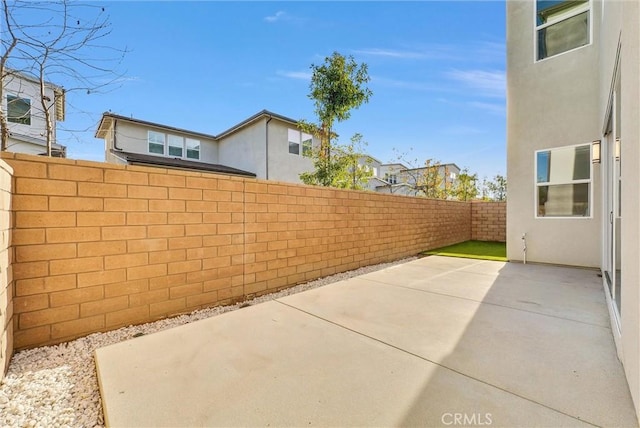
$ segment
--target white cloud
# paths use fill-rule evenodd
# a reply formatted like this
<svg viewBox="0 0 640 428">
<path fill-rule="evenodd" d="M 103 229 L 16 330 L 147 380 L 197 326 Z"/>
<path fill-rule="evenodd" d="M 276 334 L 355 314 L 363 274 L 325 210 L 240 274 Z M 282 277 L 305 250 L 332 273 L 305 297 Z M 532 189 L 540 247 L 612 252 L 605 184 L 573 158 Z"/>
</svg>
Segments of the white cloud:
<svg viewBox="0 0 640 428">
<path fill-rule="evenodd" d="M 288 78 L 292 79 L 303 80 L 310 80 L 312 75 L 311 72 L 305 71 L 279 71 L 278 70 L 277 75 Z"/>
<path fill-rule="evenodd" d="M 445 74 L 450 78 L 458 81 L 469 87 L 478 91 L 480 95 L 483 95 L 493 97 L 504 97 L 505 95 L 506 81 L 505 72 L 496 70 L 489 71 L 481 70 L 453 70 Z"/>
<path fill-rule="evenodd" d="M 390 49 L 374 48 L 367 49 L 355 50 L 354 49 L 354 53 L 361 55 L 368 56 L 376 56 L 392 58 L 405 59 L 420 59 L 426 56 L 424 53 L 415 51 L 407 51 Z"/>
<path fill-rule="evenodd" d="M 290 19 L 290 17 L 286 12 L 281 10 L 282 11 L 278 11 L 273 15 L 264 17 L 265 22 L 274 23 L 280 21 L 285 21 Z"/>
</svg>

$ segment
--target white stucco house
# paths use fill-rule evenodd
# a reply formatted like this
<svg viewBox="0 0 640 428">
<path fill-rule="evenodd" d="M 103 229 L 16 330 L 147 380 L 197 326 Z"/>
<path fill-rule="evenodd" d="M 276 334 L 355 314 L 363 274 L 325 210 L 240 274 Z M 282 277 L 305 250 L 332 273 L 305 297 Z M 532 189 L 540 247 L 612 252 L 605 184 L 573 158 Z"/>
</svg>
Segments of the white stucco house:
<svg viewBox="0 0 640 428">
<path fill-rule="evenodd" d="M 38 155 L 47 154 L 45 107 L 51 118 L 53 134 L 52 155 L 58 157 L 66 157 L 66 147 L 56 142 L 56 125 L 58 121 L 63 121 L 65 116 L 65 89 L 51 83 L 45 83 L 44 97 L 40 92 L 40 84 L 39 80 L 13 70 L 7 70 L 2 79 L 3 91 L 2 108 L 6 113 L 9 135 L 7 146 L 7 151 Z"/>
<path fill-rule="evenodd" d="M 507 174 L 509 182 L 509 197 L 507 205 L 507 251 L 509 260 L 590 267 L 601 273 L 610 315 L 611 325 L 619 357 L 623 364 L 637 413 L 640 406 L 640 205 L 640 2 L 599 0 L 559 1 L 507 1 Z"/>
<path fill-rule="evenodd" d="M 312 136 L 303 132 L 298 128 L 296 120 L 264 110 L 216 135 L 201 133 L 110 113 L 104 113 L 96 131 L 96 137 L 105 140 L 105 158 L 107 162 L 121 164 L 160 165 L 168 167 L 211 171 L 287 182 L 300 183 L 299 173 L 313 170 L 313 165 L 309 156 L 311 149 L 317 142 Z"/>
<path fill-rule="evenodd" d="M 416 196 L 422 193 L 419 189 L 422 178 L 427 171 L 428 167 L 410 168 L 401 163 L 388 163 L 380 165 L 378 178 L 379 183 L 376 182 L 375 191 L 381 193 L 389 193 L 408 196 Z M 454 186 L 461 169 L 454 163 L 437 164 L 437 173 L 440 177 L 442 188 Z"/>
</svg>

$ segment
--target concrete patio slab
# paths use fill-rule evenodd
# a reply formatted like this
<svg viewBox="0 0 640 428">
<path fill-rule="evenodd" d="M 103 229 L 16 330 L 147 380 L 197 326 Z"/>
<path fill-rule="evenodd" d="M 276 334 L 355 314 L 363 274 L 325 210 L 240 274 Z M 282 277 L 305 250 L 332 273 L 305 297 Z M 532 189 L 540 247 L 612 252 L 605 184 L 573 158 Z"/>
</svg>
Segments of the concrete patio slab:
<svg viewBox="0 0 640 428">
<path fill-rule="evenodd" d="M 467 265 L 441 273 L 447 277 L 444 282 L 438 273 L 421 279 L 418 272 L 425 268 L 433 269 L 431 259 L 426 258 L 415 262 L 413 266 L 401 275 L 396 275 L 397 266 L 383 271 L 375 272 L 362 276 L 362 278 L 390 285 L 396 285 L 446 295 L 466 298 L 480 302 L 510 307 L 608 327 L 609 319 L 607 308 L 603 305 L 602 284 L 596 270 L 553 267 L 550 272 L 548 266 L 521 265 L 497 262 L 475 261 L 467 260 Z M 539 269 L 539 274 L 529 274 L 530 269 Z"/>
<path fill-rule="evenodd" d="M 438 257 L 429 257 L 381 271 L 96 350 L 96 362 L 106 420 L 110 426 L 452 426 L 456 417 L 470 425 L 515 426 L 638 426 L 622 368 L 617 359 L 610 329 L 600 321 L 606 313 L 603 290 L 584 271 L 559 268 L 555 280 L 553 273 L 556 268 Z M 537 304 L 534 311 L 521 301 L 533 298 Z"/>
</svg>

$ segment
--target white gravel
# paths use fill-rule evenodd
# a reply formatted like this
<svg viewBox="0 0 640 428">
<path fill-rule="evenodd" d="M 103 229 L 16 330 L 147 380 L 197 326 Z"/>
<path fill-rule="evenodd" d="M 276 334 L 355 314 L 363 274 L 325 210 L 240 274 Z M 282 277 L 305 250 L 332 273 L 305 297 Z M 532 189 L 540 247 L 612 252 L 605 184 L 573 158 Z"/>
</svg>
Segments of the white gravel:
<svg viewBox="0 0 640 428">
<path fill-rule="evenodd" d="M 103 333 L 97 333 L 62 344 L 26 350 L 16 353 L 12 358 L 7 375 L 0 384 L 0 427 L 97 427 L 104 426 L 101 402 L 97 381 L 93 356 L 95 349 L 129 339 L 137 335 L 152 333 L 235 310 L 248 304 L 252 305 L 275 299 L 410 261 L 416 258 L 408 258 L 394 262 L 370 266 L 326 277 L 271 294 L 265 295 L 243 303 L 195 311 L 191 313 L 146 324 L 126 327 Z"/>
</svg>

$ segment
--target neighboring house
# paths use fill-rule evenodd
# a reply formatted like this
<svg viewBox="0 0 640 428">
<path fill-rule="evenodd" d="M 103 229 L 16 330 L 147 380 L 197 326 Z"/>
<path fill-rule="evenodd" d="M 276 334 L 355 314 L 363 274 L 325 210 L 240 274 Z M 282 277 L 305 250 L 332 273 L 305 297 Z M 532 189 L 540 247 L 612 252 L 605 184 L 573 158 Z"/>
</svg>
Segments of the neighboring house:
<svg viewBox="0 0 640 428">
<path fill-rule="evenodd" d="M 50 83 L 45 83 L 45 92 L 43 97 L 40 92 L 40 81 L 18 72 L 9 70 L 2 79 L 4 95 L 2 108 L 6 113 L 9 135 L 6 151 L 39 155 L 46 155 L 47 149 L 46 136 L 47 132 L 45 112 L 42 104 L 43 100 L 51 117 L 53 136 L 52 155 L 58 157 L 66 157 L 66 147 L 56 143 L 56 123 L 65 119 L 65 93 L 64 89 Z"/>
<path fill-rule="evenodd" d="M 424 179 L 428 171 L 429 167 L 409 168 L 401 163 L 390 163 L 381 165 L 379 170 L 381 183 L 376 185 L 375 191 L 381 193 L 390 193 L 411 196 L 415 196 L 423 194 L 422 189 L 426 183 Z M 437 165 L 440 184 L 441 189 L 454 187 L 461 169 L 454 163 Z M 434 166 L 429 168 L 436 168 L 435 164 Z"/>
<path fill-rule="evenodd" d="M 610 314 L 611 325 L 619 356 L 623 364 L 636 410 L 640 409 L 640 240 L 640 79 L 640 1 L 542 1 L 507 1 L 507 174 L 509 182 L 509 197 L 507 207 L 507 253 L 510 260 L 591 267 L 601 271 Z"/>
<path fill-rule="evenodd" d="M 370 169 L 371 171 L 371 177 L 368 181 L 364 187 L 364 190 L 375 191 L 377 186 L 384 183 L 379 177 L 381 167 L 382 163 L 377 159 L 369 155 L 363 155 L 358 159 L 358 163 L 361 168 Z"/>
<path fill-rule="evenodd" d="M 95 136 L 105 140 L 105 160 L 110 163 L 160 165 L 178 168 L 204 170 L 255 177 L 263 179 L 300 183 L 299 173 L 313 170 L 313 164 L 309 156 L 316 141 L 312 136 L 300 131 L 296 120 L 264 110 L 217 135 L 205 134 L 109 113 L 104 113 Z"/>
</svg>

